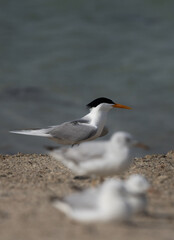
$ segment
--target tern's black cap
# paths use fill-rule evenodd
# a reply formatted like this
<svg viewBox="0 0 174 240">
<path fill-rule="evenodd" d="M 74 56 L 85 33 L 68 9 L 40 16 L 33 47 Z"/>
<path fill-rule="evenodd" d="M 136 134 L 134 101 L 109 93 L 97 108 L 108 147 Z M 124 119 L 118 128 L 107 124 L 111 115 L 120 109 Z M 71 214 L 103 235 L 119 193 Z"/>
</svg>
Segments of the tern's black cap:
<svg viewBox="0 0 174 240">
<path fill-rule="evenodd" d="M 107 98 L 103 97 L 99 98 L 98 98 L 94 100 L 85 106 L 89 107 L 87 108 L 92 108 L 97 106 L 102 103 L 115 104 L 113 101 Z"/>
</svg>

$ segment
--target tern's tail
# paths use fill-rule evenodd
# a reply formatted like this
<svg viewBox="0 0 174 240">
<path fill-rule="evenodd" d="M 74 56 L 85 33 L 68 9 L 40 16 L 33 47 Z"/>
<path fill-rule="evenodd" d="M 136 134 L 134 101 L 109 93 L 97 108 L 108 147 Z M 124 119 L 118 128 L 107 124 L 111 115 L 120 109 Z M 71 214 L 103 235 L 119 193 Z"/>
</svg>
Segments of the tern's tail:
<svg viewBox="0 0 174 240">
<path fill-rule="evenodd" d="M 48 129 L 30 129 L 26 130 L 12 131 L 10 131 L 10 133 L 21 134 L 28 135 L 39 136 L 46 137 L 50 137 L 52 136 L 48 133 Z"/>
</svg>

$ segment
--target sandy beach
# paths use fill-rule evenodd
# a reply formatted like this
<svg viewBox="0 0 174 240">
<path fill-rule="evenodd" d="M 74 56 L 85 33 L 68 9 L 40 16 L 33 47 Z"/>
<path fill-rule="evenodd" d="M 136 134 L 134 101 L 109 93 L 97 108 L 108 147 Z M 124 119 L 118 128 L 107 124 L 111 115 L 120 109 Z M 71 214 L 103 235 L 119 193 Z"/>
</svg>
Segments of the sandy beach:
<svg viewBox="0 0 174 240">
<path fill-rule="evenodd" d="M 53 207 L 50 201 L 50 197 L 63 196 L 71 192 L 78 191 L 91 185 L 91 179 L 82 180 L 74 179 L 74 175 L 60 163 L 46 155 L 27 154 L 7 155 L 6 156 L 0 155 L 0 231 L 2 240 L 36 240 L 54 240 L 58 239 L 60 240 L 71 239 L 82 240 L 95 239 L 108 240 L 112 239 L 147 240 L 156 239 L 160 240 L 165 239 L 172 240 L 174 235 L 174 152 L 171 151 L 165 155 L 148 155 L 143 158 L 136 158 L 130 169 L 119 177 L 125 178 L 133 173 L 139 173 L 145 175 L 152 185 L 152 191 L 148 194 L 149 204 L 148 211 L 150 216 L 135 216 L 132 221 L 131 225 L 120 224 L 116 223 L 98 224 L 88 224 L 86 225 L 70 220 L 60 212 Z"/>
</svg>

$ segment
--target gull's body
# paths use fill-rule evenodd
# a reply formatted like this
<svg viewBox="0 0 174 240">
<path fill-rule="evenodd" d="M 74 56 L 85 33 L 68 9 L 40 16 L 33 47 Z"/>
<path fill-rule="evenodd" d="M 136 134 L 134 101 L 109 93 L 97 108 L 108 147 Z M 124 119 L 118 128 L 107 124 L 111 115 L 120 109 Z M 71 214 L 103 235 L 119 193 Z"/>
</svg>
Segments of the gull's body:
<svg viewBox="0 0 174 240">
<path fill-rule="evenodd" d="M 71 169 L 75 174 L 82 175 L 95 175 L 104 177 L 105 176 L 111 176 L 121 172 L 127 169 L 130 165 L 132 161 L 131 146 L 137 143 L 129 133 L 123 132 L 117 132 L 112 136 L 110 141 L 104 141 L 104 145 L 102 149 L 102 142 L 98 143 L 93 142 L 93 149 L 92 147 L 92 143 L 89 144 L 85 142 L 81 148 L 79 145 L 79 149 L 81 150 L 86 148 L 86 150 L 80 151 L 80 156 L 79 158 L 78 154 L 78 146 L 73 150 L 64 149 L 50 151 L 49 154 L 57 160 L 62 162 L 65 166 Z M 96 149 L 98 145 L 98 150 Z M 94 153 L 93 151 L 94 148 Z"/>
<path fill-rule="evenodd" d="M 124 196 L 125 194 L 124 184 L 118 180 L 108 180 L 103 183 L 100 187 L 88 189 L 82 192 L 75 194 L 70 195 L 66 197 L 61 200 L 54 201 L 53 205 L 58 209 L 66 214 L 68 217 L 77 221 L 86 222 L 96 222 L 119 221 L 129 221 L 131 216 L 132 212 L 129 205 Z"/>
<path fill-rule="evenodd" d="M 107 134 L 107 131 L 105 126 L 108 112 L 114 107 L 130 109 L 129 107 L 122 105 L 114 103 L 112 100 L 105 98 L 98 98 L 93 101 L 86 106 L 90 109 L 90 112 L 86 115 L 80 119 L 79 119 L 61 124 L 56 126 L 52 126 L 44 129 L 26 130 L 16 131 L 11 131 L 12 133 L 28 135 L 38 136 L 50 138 L 60 144 L 67 145 L 72 145 L 79 144 L 82 142 L 86 141 L 90 141 L 97 138 Z"/>
<path fill-rule="evenodd" d="M 79 145 L 76 145 L 72 147 L 67 147 L 67 146 L 59 148 L 53 148 L 54 152 L 50 152 L 53 157 L 56 156 L 57 156 L 56 160 L 57 159 L 62 161 L 71 160 L 75 162 L 84 162 L 90 159 L 92 159 L 103 158 L 112 141 L 112 137 L 108 140 L 92 141 L 84 142 Z"/>
<path fill-rule="evenodd" d="M 142 213 L 146 211 L 147 205 L 148 203 L 146 194 L 149 187 L 150 186 L 146 178 L 141 175 L 137 174 L 133 174 L 135 175 L 131 175 L 126 181 L 125 179 L 125 188 L 127 193 L 127 197 L 133 213 Z"/>
</svg>

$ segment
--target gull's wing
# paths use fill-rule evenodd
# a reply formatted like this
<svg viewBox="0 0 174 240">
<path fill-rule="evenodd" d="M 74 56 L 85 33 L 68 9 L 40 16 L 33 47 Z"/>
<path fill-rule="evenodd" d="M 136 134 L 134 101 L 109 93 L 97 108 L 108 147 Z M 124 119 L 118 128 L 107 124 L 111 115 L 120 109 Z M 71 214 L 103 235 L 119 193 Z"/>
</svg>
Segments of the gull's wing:
<svg viewBox="0 0 174 240">
<path fill-rule="evenodd" d="M 50 129 L 47 133 L 55 140 L 63 144 L 71 144 L 69 145 L 77 144 L 92 137 L 96 134 L 97 130 L 97 128 L 86 123 L 87 122 L 77 121 L 73 121 L 71 122 L 67 122 L 60 125 L 54 127 Z"/>
<path fill-rule="evenodd" d="M 88 162 L 93 162 L 99 159 L 100 159 L 100 163 L 108 150 L 108 147 L 109 141 L 90 141 L 88 142 L 84 142 L 71 148 L 67 147 L 62 147 L 58 149 L 54 149 L 54 148 L 49 150 L 48 154 L 57 160 L 60 161 L 66 166 L 71 169 L 78 168 L 79 164 Z"/>
<path fill-rule="evenodd" d="M 103 212 L 99 210 L 97 206 L 86 208 L 74 208 L 72 207 L 67 203 L 63 201 L 58 201 L 60 200 L 53 202 L 53 206 L 58 209 L 62 212 L 65 213 L 68 217 L 77 221 L 86 222 L 92 222 L 100 220 L 100 222 L 103 218 Z"/>
<path fill-rule="evenodd" d="M 86 162 L 93 161 L 100 158 L 101 159 L 102 159 L 108 148 L 109 141 L 90 141 L 86 142 L 82 142 L 80 145 L 76 145 L 70 148 L 68 147 L 64 147 L 53 149 L 50 148 L 48 154 L 53 157 L 57 160 L 62 162 L 65 166 L 69 167 L 69 164 L 78 165 L 79 164 L 82 162 Z M 69 163 L 68 165 L 67 163 L 68 161 Z"/>
<path fill-rule="evenodd" d="M 102 189 L 101 185 L 97 186 L 99 187 L 93 188 L 89 188 L 78 193 L 74 193 L 65 197 L 61 199 L 58 198 L 53 201 L 54 206 L 60 210 L 68 215 L 69 215 L 73 212 L 87 210 L 87 211 L 92 210 L 93 210 L 97 207 L 98 201 L 99 196 Z"/>
<path fill-rule="evenodd" d="M 91 141 L 87 142 L 84 142 L 77 146 L 77 145 L 72 148 L 63 147 L 57 150 L 54 150 L 57 154 L 63 158 L 78 161 L 84 161 L 87 159 L 91 159 L 98 158 L 102 157 L 107 149 L 107 146 L 108 142 L 106 141 Z"/>
<path fill-rule="evenodd" d="M 71 214 L 72 214 L 77 211 L 77 212 L 85 210 L 95 209 L 96 207 L 97 201 L 99 194 L 98 195 L 99 190 L 95 188 L 89 188 L 91 189 L 87 189 L 79 193 L 74 193 L 61 199 L 57 198 L 52 200 L 54 207 L 55 207 L 66 214 L 66 215 L 71 216 Z"/>
<path fill-rule="evenodd" d="M 101 172 L 103 176 L 103 171 L 108 171 L 108 167 L 109 167 L 109 170 L 112 167 L 108 166 L 108 165 L 107 160 L 107 159 L 102 158 L 90 159 L 86 159 L 82 161 L 80 161 L 77 159 L 67 159 L 59 158 L 61 157 L 53 152 L 52 151 L 50 155 L 56 159 L 57 160 L 62 162 L 67 168 L 71 169 L 72 172 L 77 175 L 90 175 L 98 173 L 100 174 L 100 171 Z"/>
<path fill-rule="evenodd" d="M 91 189 L 87 189 L 79 193 L 75 193 L 68 196 L 64 198 L 64 202 L 69 205 L 72 207 L 70 208 L 79 209 L 90 208 L 94 208 L 96 205 L 99 194 L 99 189 L 95 188 L 89 188 Z"/>
</svg>

